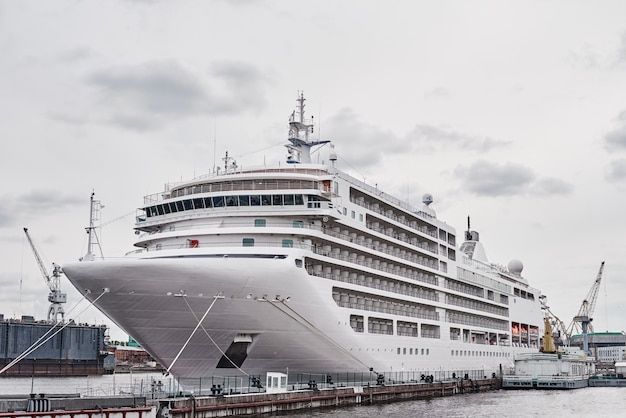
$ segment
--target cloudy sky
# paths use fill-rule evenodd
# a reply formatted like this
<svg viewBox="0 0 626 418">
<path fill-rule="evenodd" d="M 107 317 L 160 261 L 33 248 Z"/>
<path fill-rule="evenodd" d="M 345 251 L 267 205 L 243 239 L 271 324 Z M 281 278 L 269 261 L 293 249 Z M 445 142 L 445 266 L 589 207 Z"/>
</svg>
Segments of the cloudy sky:
<svg viewBox="0 0 626 418">
<path fill-rule="evenodd" d="M 555 1 L 321 1 L 313 2 L 254 0 L 154 1 L 0 0 L 0 171 L 4 180 L 0 195 L 0 311 L 6 318 L 26 314 L 46 318 L 48 291 L 21 229 L 27 226 L 47 265 L 75 260 L 85 254 L 90 192 L 103 202 L 100 236 L 105 257 L 117 257 L 132 249 L 134 213 L 145 195 L 161 191 L 164 184 L 207 173 L 227 151 L 243 166 L 284 160 L 287 121 L 300 89 L 307 98 L 307 112 L 319 121 L 318 133 L 335 144 L 340 168 L 418 206 L 424 193 L 433 193 L 439 218 L 455 226 L 460 237 L 470 215 L 492 261 L 505 264 L 514 257 L 523 261 L 525 277 L 548 297 L 552 311 L 568 324 L 593 284 L 602 259 L 607 263 L 594 317 L 595 331 L 626 330 L 626 262 L 624 245 L 626 196 L 626 2 Z M 111 323 L 92 308 L 81 313 L 82 304 L 70 315 L 82 322 Z M 80 296 L 65 279 L 62 285 L 69 298 L 66 311 L 79 302 Z M 114 327 L 112 337 L 125 337 Z"/>
</svg>

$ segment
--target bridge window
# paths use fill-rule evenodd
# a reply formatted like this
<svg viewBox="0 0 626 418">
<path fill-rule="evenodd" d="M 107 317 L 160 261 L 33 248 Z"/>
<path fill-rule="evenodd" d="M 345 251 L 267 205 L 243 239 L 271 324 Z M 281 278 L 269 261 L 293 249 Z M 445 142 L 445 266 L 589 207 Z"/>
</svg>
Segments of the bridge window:
<svg viewBox="0 0 626 418">
<path fill-rule="evenodd" d="M 240 195 L 239 198 L 239 205 L 242 206 L 250 206 L 250 196 L 246 195 Z"/>
</svg>

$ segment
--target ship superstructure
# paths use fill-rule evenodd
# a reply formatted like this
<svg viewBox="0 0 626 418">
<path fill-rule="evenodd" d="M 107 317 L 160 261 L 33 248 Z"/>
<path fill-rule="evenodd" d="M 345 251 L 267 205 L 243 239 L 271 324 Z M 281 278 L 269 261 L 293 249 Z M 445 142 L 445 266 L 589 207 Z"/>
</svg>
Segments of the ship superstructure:
<svg viewBox="0 0 626 418">
<path fill-rule="evenodd" d="M 483 368 L 487 374 L 511 363 L 515 353 L 537 351 L 544 331 L 539 292 L 522 277 L 522 263 L 514 260 L 506 267 L 490 263 L 475 231 L 467 230 L 465 240 L 459 248 L 455 229 L 437 218 L 430 194 L 424 195 L 422 208 L 416 208 L 335 168 L 333 153 L 330 166 L 311 163 L 311 149 L 329 142 L 310 139 L 314 124 L 304 118 L 304 98 L 301 94 L 289 125 L 288 164 L 241 169 L 227 160 L 222 171 L 164 188 L 163 192 L 145 197 L 135 228 L 139 236 L 135 251 L 120 259 L 96 260 L 64 265 L 65 276 L 106 314 L 174 374 L 180 377 L 223 375 L 238 369 L 245 373 L 288 370 L 292 372 L 461 370 Z"/>
</svg>

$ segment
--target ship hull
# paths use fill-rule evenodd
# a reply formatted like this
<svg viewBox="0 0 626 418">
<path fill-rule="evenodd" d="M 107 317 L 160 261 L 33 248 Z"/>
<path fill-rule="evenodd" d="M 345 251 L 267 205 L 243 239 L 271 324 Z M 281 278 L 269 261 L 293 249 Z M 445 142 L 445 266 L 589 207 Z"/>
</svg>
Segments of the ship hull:
<svg viewBox="0 0 626 418">
<path fill-rule="evenodd" d="M 510 365 L 513 355 L 513 347 L 467 344 L 449 340 L 356 332 L 350 325 L 350 314 L 365 312 L 338 306 L 331 297 L 336 281 L 309 275 L 297 262 L 305 255 L 292 248 L 280 253 L 219 254 L 199 253 L 185 257 L 168 256 L 165 252 L 158 257 L 138 259 L 134 258 L 78 263 L 64 266 L 65 274 L 77 288 L 86 292 L 89 299 L 163 365 L 178 377 L 200 377 L 216 375 L 253 374 L 285 370 L 311 373 L 417 371 L 443 371 L 484 370 L 486 374 Z M 376 312 L 377 317 L 406 320 L 401 316 Z M 459 348 L 473 349 L 463 357 L 452 355 Z"/>
</svg>

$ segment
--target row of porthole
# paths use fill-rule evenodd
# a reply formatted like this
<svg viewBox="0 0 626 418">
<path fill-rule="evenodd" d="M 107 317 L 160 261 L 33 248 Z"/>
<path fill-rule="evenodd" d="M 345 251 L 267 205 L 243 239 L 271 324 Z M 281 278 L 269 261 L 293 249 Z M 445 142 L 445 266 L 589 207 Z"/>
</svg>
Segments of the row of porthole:
<svg viewBox="0 0 626 418">
<path fill-rule="evenodd" d="M 509 357 L 511 353 L 501 352 L 476 351 L 470 350 L 451 350 L 451 356 L 468 356 L 491 357 Z"/>
<path fill-rule="evenodd" d="M 411 355 L 420 355 L 420 349 L 416 348 L 415 349 L 411 348 L 408 349 L 408 354 Z M 402 347 L 398 347 L 397 350 L 397 354 L 400 355 L 400 354 L 407 355 L 407 349 L 406 347 L 400 348 Z M 429 348 L 423 349 L 425 348 L 421 348 L 421 355 L 429 355 Z"/>
</svg>

